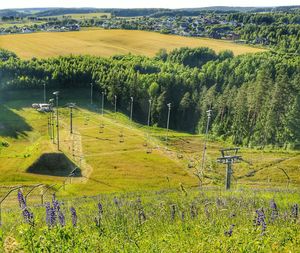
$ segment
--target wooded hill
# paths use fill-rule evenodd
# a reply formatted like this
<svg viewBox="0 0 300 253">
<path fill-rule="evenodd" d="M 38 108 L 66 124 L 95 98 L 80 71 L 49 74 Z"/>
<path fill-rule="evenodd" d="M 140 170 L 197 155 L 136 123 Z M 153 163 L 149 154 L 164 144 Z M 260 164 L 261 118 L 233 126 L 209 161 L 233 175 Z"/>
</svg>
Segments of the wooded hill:
<svg viewBox="0 0 300 253">
<path fill-rule="evenodd" d="M 250 146 L 264 146 L 269 145 L 283 147 L 300 147 L 300 56 L 279 55 L 270 52 L 244 55 L 234 57 L 230 50 L 217 54 L 209 48 L 199 48 L 195 49 L 181 48 L 168 53 L 162 49 L 155 58 L 129 55 L 106 58 L 87 56 L 74 56 L 53 58 L 40 60 L 34 59 L 28 61 L 20 60 L 14 55 L 5 51 L 1 53 L 0 71 L 1 89 L 42 89 L 44 83 L 50 88 L 65 88 L 90 87 L 90 83 L 96 84 L 97 91 L 106 91 L 108 101 L 113 103 L 114 95 L 118 95 L 118 107 L 125 111 L 129 109 L 130 97 L 134 96 L 134 119 L 145 123 L 147 118 L 148 102 L 149 97 L 153 100 L 152 115 L 152 123 L 165 127 L 167 114 L 167 103 L 172 103 L 170 127 L 174 129 L 203 133 L 207 119 L 206 110 L 213 109 L 211 131 L 215 136 L 230 140 L 234 143 Z"/>
</svg>

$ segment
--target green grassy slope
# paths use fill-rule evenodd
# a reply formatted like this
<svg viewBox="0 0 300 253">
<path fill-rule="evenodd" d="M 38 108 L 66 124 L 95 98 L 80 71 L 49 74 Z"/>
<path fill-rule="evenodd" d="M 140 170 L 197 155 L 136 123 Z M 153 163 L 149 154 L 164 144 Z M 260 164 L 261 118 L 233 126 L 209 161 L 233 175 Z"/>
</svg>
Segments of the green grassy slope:
<svg viewBox="0 0 300 253">
<path fill-rule="evenodd" d="M 167 149 L 164 140 L 166 130 L 158 128 L 148 128 L 132 122 L 124 115 L 120 113 L 115 114 L 106 110 L 103 118 L 96 107 L 89 107 L 88 90 L 71 93 L 62 90 L 60 105 L 64 105 L 70 101 L 76 102 L 78 107 L 74 112 L 74 135 L 69 134 L 69 108 L 60 107 L 60 130 L 61 150 L 75 163 L 81 168 L 82 177 L 73 179 L 71 184 L 67 180 L 67 187 L 59 193 L 65 195 L 93 195 L 102 192 L 131 191 L 178 187 L 182 184 L 187 187 L 196 186 L 198 182 L 194 174 L 200 166 L 203 147 L 203 136 L 181 133 L 172 131 L 169 133 L 170 141 Z M 2 186 L 30 185 L 38 183 L 52 184 L 56 183 L 58 188 L 62 183 L 64 177 L 49 175 L 41 175 L 26 172 L 27 168 L 31 165 L 44 153 L 50 153 L 57 152 L 56 147 L 49 138 L 47 120 L 48 115 L 40 113 L 31 108 L 31 103 L 40 101 L 40 91 L 29 93 L 16 92 L 5 95 L 0 106 L 1 123 L 0 128 L 0 139 L 9 143 L 8 147 L 2 146 L 0 150 L 0 179 L 2 187 L 0 191 L 5 192 Z M 274 150 L 260 150 L 241 148 L 241 154 L 248 163 L 244 162 L 234 165 L 234 172 L 233 187 L 245 186 L 286 187 L 289 178 L 290 186 L 298 186 L 300 182 L 299 174 L 300 170 L 300 154 L 294 151 Z M 222 141 L 209 140 L 204 172 L 205 178 L 204 185 L 223 185 L 225 170 L 224 165 L 218 164 L 215 159 L 220 155 L 219 148 L 232 146 Z M 123 138 L 124 142 L 120 142 Z"/>
</svg>

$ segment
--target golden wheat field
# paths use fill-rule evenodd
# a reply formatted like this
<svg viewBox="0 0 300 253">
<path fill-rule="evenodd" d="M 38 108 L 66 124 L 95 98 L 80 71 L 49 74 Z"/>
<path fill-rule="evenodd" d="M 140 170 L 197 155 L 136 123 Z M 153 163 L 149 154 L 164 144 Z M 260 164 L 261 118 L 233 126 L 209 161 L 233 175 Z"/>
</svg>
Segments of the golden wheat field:
<svg viewBox="0 0 300 253">
<path fill-rule="evenodd" d="M 13 51 L 20 57 L 25 59 L 29 59 L 33 57 L 42 58 L 46 58 L 61 55 L 68 55 L 72 54 L 77 55 L 87 54 L 107 57 L 118 54 L 127 54 L 129 53 L 150 56 L 154 56 L 158 50 L 164 48 L 168 50 L 181 47 L 207 47 L 211 48 L 217 52 L 227 49 L 233 51 L 235 55 L 258 52 L 264 50 L 243 45 L 235 44 L 229 41 L 218 40 L 202 38 L 194 38 L 171 35 L 165 35 L 153 32 L 124 30 L 100 30 L 88 30 L 77 32 L 55 32 L 7 35 L 0 36 L 0 47 Z"/>
</svg>

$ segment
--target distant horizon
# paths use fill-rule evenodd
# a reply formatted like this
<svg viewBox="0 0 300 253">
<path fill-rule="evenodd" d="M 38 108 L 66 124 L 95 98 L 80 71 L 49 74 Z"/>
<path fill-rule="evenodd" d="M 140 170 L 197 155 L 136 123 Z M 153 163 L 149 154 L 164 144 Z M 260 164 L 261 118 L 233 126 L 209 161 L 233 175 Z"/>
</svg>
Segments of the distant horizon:
<svg viewBox="0 0 300 253">
<path fill-rule="evenodd" d="M 46 0 L 42 1 L 34 0 L 10 0 L 0 4 L 0 10 L 11 9 L 28 9 L 51 8 L 85 8 L 108 9 L 135 9 L 152 8 L 157 9 L 161 8 L 166 9 L 178 9 L 201 8 L 220 7 L 247 8 L 267 8 L 278 7 L 295 6 L 300 5 L 300 0 L 292 0 L 288 1 L 282 0 L 251 0 L 253 1 L 245 0 L 230 0 L 232 1 L 224 0 L 211 0 L 210 4 L 206 4 L 200 3 L 196 0 L 188 0 L 184 1 L 178 0 L 173 0 L 170 4 L 169 0 L 154 0 L 150 1 L 142 0 L 112 0 L 108 1 L 98 0 L 75 0 L 62 2 L 62 0 Z"/>
<path fill-rule="evenodd" d="M 172 10 L 181 9 L 195 9 L 200 8 L 198 9 L 205 8 L 255 8 L 270 8 L 287 7 L 291 7 L 293 6 L 300 7 L 300 2 L 299 4 L 293 5 L 286 5 L 266 6 L 238 6 L 218 5 L 209 6 L 191 7 L 181 7 L 177 8 L 163 7 L 127 7 L 129 8 L 123 7 L 97 7 L 89 6 L 75 7 L 77 6 L 71 7 L 58 6 L 48 7 L 27 7 L 21 8 L 23 7 L 9 8 L 0 8 L 0 10 L 11 10 L 38 9 L 174 9 Z"/>
</svg>

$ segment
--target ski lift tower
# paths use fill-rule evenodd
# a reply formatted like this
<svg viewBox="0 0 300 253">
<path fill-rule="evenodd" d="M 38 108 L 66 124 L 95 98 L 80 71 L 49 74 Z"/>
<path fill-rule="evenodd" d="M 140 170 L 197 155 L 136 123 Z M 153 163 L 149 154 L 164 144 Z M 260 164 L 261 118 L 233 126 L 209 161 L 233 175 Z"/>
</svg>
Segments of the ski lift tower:
<svg viewBox="0 0 300 253">
<path fill-rule="evenodd" d="M 233 163 L 237 163 L 242 161 L 242 156 L 240 156 L 239 157 L 238 152 L 240 148 L 226 148 L 220 150 L 222 156 L 217 159 L 217 162 L 222 163 L 227 165 L 226 170 L 226 174 L 225 189 L 228 190 L 230 189 L 231 180 L 232 170 Z"/>
</svg>

